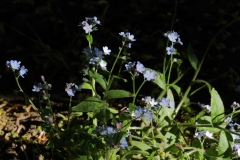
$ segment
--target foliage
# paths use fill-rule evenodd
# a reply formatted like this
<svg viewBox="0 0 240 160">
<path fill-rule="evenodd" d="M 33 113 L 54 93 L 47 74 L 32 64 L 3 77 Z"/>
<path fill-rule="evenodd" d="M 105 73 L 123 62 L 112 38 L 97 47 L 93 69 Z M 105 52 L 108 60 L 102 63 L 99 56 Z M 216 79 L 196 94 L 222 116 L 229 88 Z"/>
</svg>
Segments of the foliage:
<svg viewBox="0 0 240 160">
<path fill-rule="evenodd" d="M 107 46 L 103 46 L 103 51 L 94 46 L 93 32 L 97 31 L 97 26 L 102 23 L 95 17 L 88 17 L 78 25 L 84 29 L 88 46 L 83 49 L 83 53 L 88 62 L 87 67 L 84 71 L 83 83 L 79 85 L 71 82 L 66 84 L 65 90 L 69 97 L 69 106 L 67 115 L 55 114 L 52 109 L 50 101 L 50 93 L 51 86 L 42 75 L 41 77 L 43 84 L 34 85 L 32 92 L 40 92 L 40 97 L 47 101 L 47 106 L 42 108 L 40 105 L 38 108 L 24 92 L 19 83 L 19 77 L 23 78 L 28 71 L 24 66 L 20 66 L 21 62 L 15 60 L 7 61 L 6 64 L 7 68 L 13 71 L 20 92 L 24 94 L 27 103 L 30 103 L 34 109 L 38 111 L 43 121 L 41 125 L 42 129 L 40 135 L 46 135 L 47 141 L 43 143 L 45 148 L 49 150 L 52 158 L 57 157 L 63 157 L 63 159 L 108 159 L 112 160 L 119 159 L 156 159 L 231 159 L 239 157 L 240 148 L 238 143 L 239 139 L 237 131 L 238 124 L 233 122 L 232 119 L 238 112 L 239 104 L 235 103 L 232 106 L 233 112 L 227 115 L 222 101 L 217 91 L 207 81 L 196 79 L 210 47 L 218 34 L 233 23 L 239 21 L 239 17 L 235 15 L 232 21 L 225 25 L 211 40 L 208 47 L 201 60 L 193 53 L 193 47 L 189 43 L 187 56 L 194 73 L 190 84 L 185 90 L 177 83 L 186 75 L 190 75 L 189 70 L 183 71 L 181 67 L 182 62 L 181 55 L 177 49 L 178 45 L 183 45 L 179 34 L 173 30 L 165 32 L 166 42 L 166 49 L 162 69 L 155 70 L 145 67 L 140 61 L 129 61 L 131 54 L 126 54 L 136 40 L 134 36 L 128 31 L 119 33 L 122 39 L 122 44 L 119 48 L 118 52 L 111 51 Z M 198 89 L 192 91 L 192 86 L 198 83 L 204 84 L 199 88 L 207 87 L 210 97 L 210 105 L 198 104 L 190 101 L 190 94 L 195 94 L 200 90 Z M 153 97 L 145 93 L 146 97 L 138 94 L 144 85 L 148 85 L 149 83 L 153 83 L 157 87 L 159 92 L 157 97 Z M 83 100 L 78 104 L 72 107 L 72 98 L 77 92 L 83 90 L 90 90 L 91 96 Z M 128 107 L 121 111 L 112 107 L 112 102 L 116 99 L 123 99 L 128 101 Z M 127 90 L 123 87 L 119 88 L 116 84 L 122 81 L 127 82 L 123 76 L 124 72 L 129 75 L 132 82 L 131 88 Z M 115 58 L 109 70 L 108 68 L 106 57 L 111 55 Z M 85 122 L 80 124 L 73 122 L 79 118 L 85 118 Z M 179 117 L 187 115 L 192 115 L 183 120 Z M 199 110 L 197 114 L 193 106 L 199 106 Z M 171 76 L 176 72 L 178 76 Z M 138 85 L 139 79 L 143 81 Z M 140 96 L 143 101 L 138 101 Z M 188 112 L 185 115 L 183 111 Z"/>
</svg>

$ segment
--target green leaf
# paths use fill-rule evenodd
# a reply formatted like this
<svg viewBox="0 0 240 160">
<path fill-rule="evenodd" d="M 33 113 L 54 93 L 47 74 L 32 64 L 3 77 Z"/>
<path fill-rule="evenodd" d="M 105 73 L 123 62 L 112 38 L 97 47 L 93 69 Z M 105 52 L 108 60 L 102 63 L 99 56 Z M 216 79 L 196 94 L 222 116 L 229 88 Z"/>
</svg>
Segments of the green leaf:
<svg viewBox="0 0 240 160">
<path fill-rule="evenodd" d="M 118 112 L 118 110 L 111 108 L 109 108 L 109 111 L 114 114 L 117 114 Z"/>
<path fill-rule="evenodd" d="M 125 160 L 125 157 L 131 155 L 138 155 L 136 154 L 145 155 L 149 155 L 149 152 L 145 151 L 137 150 L 131 150 L 127 152 L 126 152 L 121 159 L 121 160 Z"/>
<path fill-rule="evenodd" d="M 204 116 L 200 118 L 197 122 L 197 124 L 201 124 L 199 125 L 204 124 L 202 125 L 207 124 L 209 124 L 207 125 L 212 126 L 212 118 L 209 116 Z M 203 130 L 208 131 L 212 133 L 219 132 L 220 130 L 220 129 L 212 127 L 197 127 L 198 130 Z"/>
<path fill-rule="evenodd" d="M 132 97 L 132 94 L 130 92 L 123 90 L 112 90 L 108 91 L 105 95 L 104 99 L 108 99 L 121 98 Z"/>
<path fill-rule="evenodd" d="M 156 152 L 157 151 L 153 151 L 150 156 L 149 156 L 147 160 L 152 160 Z"/>
<path fill-rule="evenodd" d="M 232 157 L 233 140 L 232 136 L 229 132 L 225 132 L 223 129 L 220 134 L 218 148 L 218 152 L 219 156 L 224 157 L 222 158 L 228 157 Z"/>
<path fill-rule="evenodd" d="M 92 90 L 93 89 L 91 85 L 89 83 L 85 82 L 83 82 L 80 86 L 79 88 L 83 89 L 87 89 Z"/>
<path fill-rule="evenodd" d="M 106 108 L 107 108 L 108 105 L 102 101 L 95 97 L 92 97 L 88 98 L 77 105 L 73 107 L 72 108 L 73 111 L 84 112 L 90 112 L 101 109 Z"/>
<path fill-rule="evenodd" d="M 212 122 L 217 122 L 217 123 L 221 121 L 224 121 L 224 116 L 225 118 L 224 111 L 224 106 L 222 101 L 217 91 L 213 88 L 211 92 L 211 112 Z"/>
<path fill-rule="evenodd" d="M 229 147 L 229 145 L 227 137 L 224 131 L 222 130 L 220 134 L 219 141 L 218 149 L 219 155 L 222 155 Z"/>
<path fill-rule="evenodd" d="M 169 86 L 170 86 L 176 91 L 179 96 L 181 96 L 182 92 L 181 94 L 181 87 L 178 86 L 174 84 L 170 84 Z"/>
<path fill-rule="evenodd" d="M 171 100 L 171 101 L 175 103 L 174 100 L 173 94 L 171 90 L 172 89 L 168 89 L 167 94 L 167 98 Z"/>
<path fill-rule="evenodd" d="M 157 71 L 153 71 L 157 74 L 155 81 L 153 81 L 154 83 L 158 85 L 158 86 L 164 90 L 165 90 L 166 86 L 165 78 L 163 74 Z"/>
<path fill-rule="evenodd" d="M 132 146 L 135 146 L 140 149 L 144 151 L 150 149 L 151 149 L 151 147 L 145 143 L 144 142 L 136 141 L 132 140 L 131 143 Z"/>
<path fill-rule="evenodd" d="M 117 145 L 120 141 L 125 133 L 123 132 L 118 132 L 114 134 L 113 137 L 113 141 L 114 145 Z"/>
<path fill-rule="evenodd" d="M 108 89 L 107 88 L 107 83 L 104 77 L 96 72 L 90 71 L 89 72 L 89 76 L 95 79 L 96 81 L 97 82 L 101 85 L 104 90 Z"/>
<path fill-rule="evenodd" d="M 108 159 L 111 160 L 116 160 L 117 159 L 117 155 L 116 157 L 118 150 L 119 152 L 120 148 L 115 148 L 117 149 L 112 149 L 107 152 L 109 153 L 110 151 L 110 154 L 107 155 L 110 155 Z M 104 159 L 104 158 L 103 157 L 103 159 Z"/>
<path fill-rule="evenodd" d="M 87 36 L 86 34 L 86 38 L 91 45 L 93 43 L 93 39 L 92 35 L 88 34 Z"/>
<path fill-rule="evenodd" d="M 176 143 L 178 143 L 180 138 L 179 135 L 180 137 L 180 133 L 179 129 L 177 125 L 175 125 L 168 131 L 170 132 L 167 132 L 165 136 L 165 140 L 167 141 L 167 147 L 171 146 Z"/>
<path fill-rule="evenodd" d="M 198 60 L 196 56 L 193 52 L 193 49 L 191 43 L 188 45 L 188 58 L 192 66 L 195 70 L 197 70 Z"/>
</svg>

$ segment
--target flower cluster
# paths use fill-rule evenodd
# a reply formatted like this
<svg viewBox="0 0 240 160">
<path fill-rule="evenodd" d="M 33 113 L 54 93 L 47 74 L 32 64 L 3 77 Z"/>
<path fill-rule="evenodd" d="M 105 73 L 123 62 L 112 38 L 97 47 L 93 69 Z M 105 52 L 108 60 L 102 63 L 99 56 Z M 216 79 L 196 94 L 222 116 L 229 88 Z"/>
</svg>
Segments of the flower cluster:
<svg viewBox="0 0 240 160">
<path fill-rule="evenodd" d="M 236 143 L 235 145 L 234 143 L 233 150 L 234 153 L 239 159 L 240 155 L 240 143 Z"/>
<path fill-rule="evenodd" d="M 91 57 L 90 58 L 89 64 L 97 65 L 98 67 L 98 65 L 102 68 L 100 69 L 106 70 L 107 62 L 103 60 L 105 54 L 106 55 L 110 55 L 111 50 L 107 48 L 109 47 L 105 46 L 103 47 L 103 51 L 102 51 L 95 47 L 93 47 L 93 49 L 88 48 L 84 48 L 83 52 L 85 53 L 87 57 Z"/>
<path fill-rule="evenodd" d="M 231 104 L 231 108 L 235 110 L 239 108 L 240 108 L 240 104 L 236 102 L 233 102 L 232 106 Z"/>
<path fill-rule="evenodd" d="M 202 109 L 205 109 L 207 113 L 210 113 L 211 111 L 211 106 L 198 103 Z"/>
<path fill-rule="evenodd" d="M 86 34 L 91 32 L 95 30 L 96 30 L 98 29 L 94 26 L 97 24 L 101 25 L 100 24 L 100 21 L 96 19 L 98 18 L 95 16 L 93 18 L 85 17 L 85 21 L 84 21 L 80 24 L 77 26 L 83 26 L 83 30 L 84 29 Z"/>
<path fill-rule="evenodd" d="M 158 107 L 167 108 L 175 108 L 175 103 L 168 98 L 167 98 L 162 97 L 164 98 L 158 98 L 156 101 L 155 99 L 150 97 L 151 96 L 146 96 L 148 97 L 142 98 L 142 101 L 144 101 L 146 105 L 154 108 L 160 108 Z"/>
<path fill-rule="evenodd" d="M 104 126 L 99 126 L 97 129 L 98 133 L 103 136 L 104 136 L 106 141 L 109 144 L 107 145 L 114 146 L 116 148 L 120 147 L 124 149 L 128 146 L 128 144 L 126 139 L 127 138 L 123 136 L 118 144 L 114 144 L 113 142 L 113 138 L 114 134 L 118 132 L 119 129 L 121 129 L 121 123 L 118 123 L 117 126 L 117 128 L 110 127 Z"/>
<path fill-rule="evenodd" d="M 213 133 L 212 133 L 208 131 L 198 131 L 200 132 L 196 132 L 194 136 L 194 138 L 200 138 L 204 136 L 209 138 L 212 139 L 213 139 Z"/>
<path fill-rule="evenodd" d="M 168 33 L 164 33 L 164 36 L 167 37 L 168 37 L 168 38 L 172 43 L 173 44 L 168 47 L 166 47 L 166 50 L 168 55 L 172 55 L 176 53 L 176 49 L 173 47 L 174 43 L 180 43 L 182 46 L 183 44 L 181 41 L 180 37 L 177 32 L 171 31 L 166 32 Z"/>
<path fill-rule="evenodd" d="M 44 76 L 42 74 L 41 79 L 43 83 L 44 84 L 40 83 L 36 84 L 38 85 L 34 85 L 32 91 L 34 92 L 38 92 L 42 91 L 43 94 L 46 94 L 46 90 L 50 90 L 52 86 L 52 85 L 47 83 L 45 80 Z"/>
<path fill-rule="evenodd" d="M 138 106 L 136 110 L 132 112 L 132 117 L 136 118 L 136 120 L 141 120 L 142 118 L 146 121 L 151 121 L 154 117 L 154 113 L 153 115 L 152 110 L 147 108 L 148 107 L 143 107 L 143 108 L 139 106 Z"/>
<path fill-rule="evenodd" d="M 80 88 L 74 83 L 66 83 L 65 91 L 67 92 L 68 96 L 75 96 L 75 92 L 78 91 L 80 91 Z M 74 87 L 74 88 L 71 87 L 75 86 Z"/>
<path fill-rule="evenodd" d="M 144 77 L 147 81 L 155 80 L 157 75 L 153 70 L 146 69 L 143 65 L 142 63 L 138 62 L 137 61 L 136 68 L 135 67 L 135 62 L 130 62 L 127 64 L 125 64 L 126 70 L 130 73 L 132 74 L 132 70 L 134 74 L 134 75 L 138 76 L 140 72 L 141 73 L 142 73 Z"/>
<path fill-rule="evenodd" d="M 134 35 L 132 35 L 128 32 L 124 33 L 125 32 L 120 32 L 119 35 L 122 36 L 122 44 L 123 42 L 128 49 L 129 48 L 131 48 L 131 43 L 130 42 L 133 41 L 137 41 L 134 39 Z M 127 42 L 128 42 L 130 43 L 125 44 Z"/>
<path fill-rule="evenodd" d="M 27 72 L 28 70 L 24 67 L 26 66 L 22 66 L 20 67 L 21 62 L 20 61 L 12 60 L 11 61 L 7 61 L 6 64 L 7 68 L 9 68 L 13 70 L 15 73 L 16 70 L 20 71 L 18 73 L 23 79 L 24 77 L 24 76 Z"/>
</svg>

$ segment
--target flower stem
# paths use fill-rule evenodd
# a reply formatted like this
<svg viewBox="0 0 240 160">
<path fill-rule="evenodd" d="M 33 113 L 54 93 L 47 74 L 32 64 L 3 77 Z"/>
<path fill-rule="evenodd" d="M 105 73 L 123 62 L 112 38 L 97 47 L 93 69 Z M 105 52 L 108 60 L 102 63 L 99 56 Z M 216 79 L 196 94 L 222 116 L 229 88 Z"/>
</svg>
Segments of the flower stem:
<svg viewBox="0 0 240 160">
<path fill-rule="evenodd" d="M 34 110 L 39 110 L 37 108 L 33 103 L 24 92 L 20 85 L 18 80 L 19 76 L 16 76 L 15 71 L 14 74 L 16 80 L 17 86 L 18 84 L 19 91 L 23 93 L 25 98 L 32 106 Z"/>
</svg>

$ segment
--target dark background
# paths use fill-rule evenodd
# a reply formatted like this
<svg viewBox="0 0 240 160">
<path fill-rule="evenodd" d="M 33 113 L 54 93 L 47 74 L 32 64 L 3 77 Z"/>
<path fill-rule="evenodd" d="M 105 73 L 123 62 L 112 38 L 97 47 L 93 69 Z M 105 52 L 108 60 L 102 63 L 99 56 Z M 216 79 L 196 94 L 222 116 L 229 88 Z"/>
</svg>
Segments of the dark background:
<svg viewBox="0 0 240 160">
<path fill-rule="evenodd" d="M 112 50 L 112 54 L 117 54 L 118 48 L 121 44 L 121 38 L 118 33 L 126 30 L 135 35 L 136 40 L 129 51 L 133 61 L 140 61 L 147 67 L 162 71 L 162 67 L 163 57 L 165 53 L 166 39 L 162 34 L 171 30 L 172 21 L 175 5 L 175 0 L 146 0 L 142 1 L 136 0 L 64 0 L 2 0 L 0 7 L 0 65 L 1 63 L 0 72 L 1 76 L 0 83 L 0 94 L 7 94 L 12 93 L 17 87 L 12 73 L 6 70 L 5 64 L 7 60 L 18 60 L 29 70 L 24 79 L 20 78 L 20 82 L 24 90 L 31 95 L 36 95 L 31 92 L 33 85 L 41 82 L 40 76 L 44 75 L 47 81 L 52 84 L 51 94 L 63 96 L 67 96 L 64 90 L 65 83 L 69 82 L 82 83 L 82 70 L 86 65 L 81 52 L 83 48 L 87 47 L 84 30 L 77 25 L 88 17 L 97 16 L 101 23 L 98 27 L 99 31 L 93 32 L 94 46 L 100 48 L 107 46 Z M 179 33 L 184 45 L 176 45 L 178 52 L 182 55 L 183 63 L 182 69 L 184 70 L 190 66 L 187 56 L 187 49 L 190 42 L 193 46 L 194 52 L 200 61 L 205 51 L 211 38 L 225 25 L 233 19 L 232 14 L 239 13 L 240 3 L 238 0 L 223 0 L 219 1 L 215 0 L 206 0 L 200 1 L 184 0 L 178 2 L 176 14 L 176 18 L 178 22 L 174 24 L 173 30 Z M 233 76 L 229 73 L 216 80 L 211 83 L 220 94 L 225 104 L 229 106 L 234 101 L 240 102 L 239 94 L 233 89 L 240 84 L 238 79 L 239 69 L 240 52 L 239 41 L 239 23 L 235 23 L 219 34 L 209 51 L 198 78 L 208 81 L 222 75 L 231 69 L 236 72 Z M 191 98 L 196 102 L 209 103 L 210 99 L 206 88 Z M 149 83 L 143 88 L 141 95 L 147 95 L 156 93 L 156 86 Z M 193 74 L 191 70 L 179 84 L 184 90 L 188 86 Z M 110 60 L 108 64 L 108 69 L 110 69 L 112 59 L 108 57 L 106 61 Z M 127 88 L 130 83 L 125 84 Z"/>
</svg>

